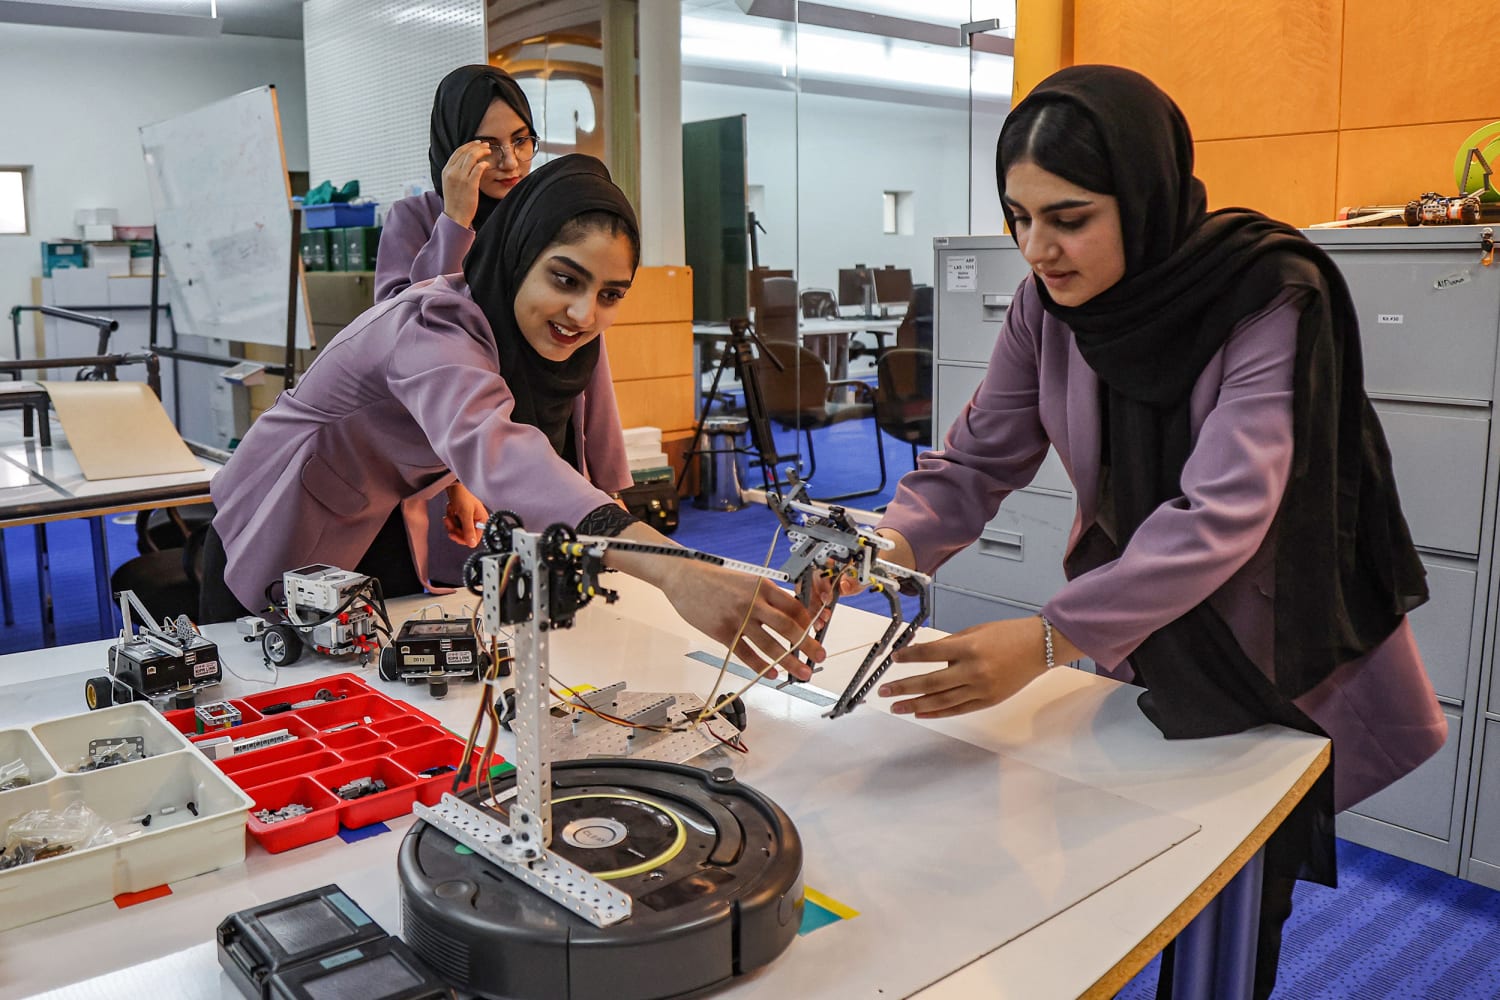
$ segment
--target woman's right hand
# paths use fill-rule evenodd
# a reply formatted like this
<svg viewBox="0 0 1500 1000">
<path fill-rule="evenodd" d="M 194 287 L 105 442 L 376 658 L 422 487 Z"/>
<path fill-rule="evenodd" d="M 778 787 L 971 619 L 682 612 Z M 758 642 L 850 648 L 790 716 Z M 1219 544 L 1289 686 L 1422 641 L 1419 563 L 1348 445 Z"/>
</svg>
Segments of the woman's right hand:
<svg viewBox="0 0 1500 1000">
<path fill-rule="evenodd" d="M 482 140 L 473 140 L 458 147 L 450 157 L 442 172 L 444 214 L 466 228 L 471 226 L 479 205 L 479 183 L 484 173 L 490 166 L 490 145 Z"/>
</svg>

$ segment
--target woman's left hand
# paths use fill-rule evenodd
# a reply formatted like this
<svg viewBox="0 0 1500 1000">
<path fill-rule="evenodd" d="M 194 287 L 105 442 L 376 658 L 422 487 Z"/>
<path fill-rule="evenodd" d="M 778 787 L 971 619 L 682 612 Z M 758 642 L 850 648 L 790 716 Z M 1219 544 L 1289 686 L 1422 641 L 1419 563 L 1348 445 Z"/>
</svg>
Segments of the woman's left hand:
<svg viewBox="0 0 1500 1000">
<path fill-rule="evenodd" d="M 1013 695 L 1046 670 L 1043 626 L 1037 617 L 983 623 L 936 641 L 911 645 L 895 653 L 896 662 L 942 662 L 948 664 L 942 669 L 885 683 L 877 691 L 883 697 L 917 696 L 892 704 L 892 713 L 913 714 L 918 718 L 944 718 L 990 707 Z"/>
<path fill-rule="evenodd" d="M 450 538 L 458 544 L 470 548 L 478 546 L 482 526 L 488 521 L 489 512 L 483 503 L 460 483 L 453 483 L 447 490 L 447 506 L 444 518 L 444 525 Z"/>
</svg>

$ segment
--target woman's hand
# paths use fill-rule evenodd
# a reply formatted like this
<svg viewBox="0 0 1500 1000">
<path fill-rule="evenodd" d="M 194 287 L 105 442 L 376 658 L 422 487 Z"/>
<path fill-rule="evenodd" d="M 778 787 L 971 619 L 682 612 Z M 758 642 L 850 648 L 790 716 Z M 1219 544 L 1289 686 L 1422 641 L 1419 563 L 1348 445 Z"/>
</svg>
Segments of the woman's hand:
<svg viewBox="0 0 1500 1000">
<path fill-rule="evenodd" d="M 488 143 L 475 139 L 456 148 L 444 167 L 441 177 L 444 213 L 464 227 L 470 227 L 476 214 L 479 202 L 479 183 L 484 173 L 490 166 L 490 148 Z"/>
<path fill-rule="evenodd" d="M 477 546 L 480 540 L 482 527 L 488 521 L 489 512 L 483 503 L 460 483 L 455 482 L 447 488 L 447 506 L 443 522 L 449 537 L 458 544 L 470 548 Z"/>
<path fill-rule="evenodd" d="M 896 662 L 946 662 L 943 669 L 882 684 L 878 692 L 883 697 L 917 696 L 892 704 L 892 713 L 913 714 L 918 718 L 946 718 L 990 707 L 1018 692 L 1047 669 L 1043 625 L 1038 617 L 984 623 L 935 641 L 911 645 L 895 653 Z M 1055 662 L 1067 662 L 1077 650 L 1054 630 Z"/>
<path fill-rule="evenodd" d="M 793 595 L 767 580 L 709 564 L 678 560 L 673 572 L 659 586 L 685 621 L 726 647 L 734 643 L 733 654 L 753 670 L 759 671 L 771 664 L 779 664 L 800 680 L 811 677 L 811 670 L 796 656 L 787 651 L 790 647 L 820 663 L 825 655 L 821 646 L 810 634 L 811 615 Z M 764 677 L 778 676 L 774 666 L 765 669 Z"/>
<path fill-rule="evenodd" d="M 895 548 L 878 553 L 878 557 L 884 561 L 913 570 L 916 564 L 914 552 L 904 536 L 892 529 L 882 528 L 877 531 L 877 535 L 894 542 Z M 833 595 L 833 578 L 816 572 L 812 581 L 812 608 L 823 609 L 818 617 L 818 628 L 823 627 L 831 616 L 832 611 L 828 607 Z M 840 597 L 849 595 L 859 590 L 861 585 L 851 576 L 846 574 L 838 578 Z"/>
</svg>

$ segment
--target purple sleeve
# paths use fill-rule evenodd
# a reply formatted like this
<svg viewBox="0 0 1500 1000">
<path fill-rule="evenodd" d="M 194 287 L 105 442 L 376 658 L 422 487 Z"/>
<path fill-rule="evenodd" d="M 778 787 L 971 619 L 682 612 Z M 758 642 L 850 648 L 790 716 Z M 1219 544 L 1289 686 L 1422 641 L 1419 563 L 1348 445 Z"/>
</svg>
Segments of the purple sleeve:
<svg viewBox="0 0 1500 1000">
<path fill-rule="evenodd" d="M 1183 495 L 1158 507 L 1139 527 L 1119 558 L 1069 581 L 1042 610 L 1058 630 L 1093 659 L 1108 667 L 1119 663 L 1150 634 L 1208 598 L 1252 558 L 1264 541 L 1278 510 L 1288 478 L 1292 454 L 1292 381 L 1300 303 L 1289 301 L 1239 327 L 1222 349 L 1223 374 L 1215 403 L 1203 421 L 1181 476 Z"/>
<path fill-rule="evenodd" d="M 1007 313 L 983 380 L 944 438 L 942 451 L 924 452 L 915 471 L 903 477 L 880 525 L 900 532 L 912 546 L 920 570 L 929 573 L 977 538 L 1006 495 L 1030 483 L 1047 455 L 1049 442 L 1039 417 L 1038 392 L 1039 338 L 1026 325 L 1019 308 L 1012 308 Z"/>
<path fill-rule="evenodd" d="M 404 327 L 397 348 L 392 353 L 386 374 L 391 391 L 424 430 L 435 454 L 490 510 L 513 509 L 535 531 L 559 521 L 575 525 L 591 510 L 613 501 L 558 456 L 540 429 L 511 420 L 515 399 L 501 374 L 494 369 L 493 346 L 469 333 L 466 325 L 484 322 L 476 307 L 467 303 L 468 316 L 446 304 L 429 304 Z"/>
<path fill-rule="evenodd" d="M 444 274 L 461 272 L 464 259 L 473 242 L 475 234 L 472 230 L 457 223 L 441 211 L 440 203 L 426 198 L 406 198 L 392 205 L 385 219 L 377 252 L 374 301 L 378 303 L 398 295 L 412 284 Z M 437 208 L 435 220 L 431 216 L 433 208 Z"/>
</svg>

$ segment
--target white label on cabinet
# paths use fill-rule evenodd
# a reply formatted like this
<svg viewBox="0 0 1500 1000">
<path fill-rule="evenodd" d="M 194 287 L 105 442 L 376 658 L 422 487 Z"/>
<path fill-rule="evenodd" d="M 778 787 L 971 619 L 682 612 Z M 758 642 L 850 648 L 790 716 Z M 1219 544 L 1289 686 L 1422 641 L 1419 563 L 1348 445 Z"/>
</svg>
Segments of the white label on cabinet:
<svg viewBox="0 0 1500 1000">
<path fill-rule="evenodd" d="M 1390 325 L 1399 325 L 1404 324 L 1404 314 L 1378 314 L 1377 319 L 1377 324 Z"/>
<path fill-rule="evenodd" d="M 977 291 L 977 255 L 954 255 L 946 258 L 946 291 Z"/>
</svg>

